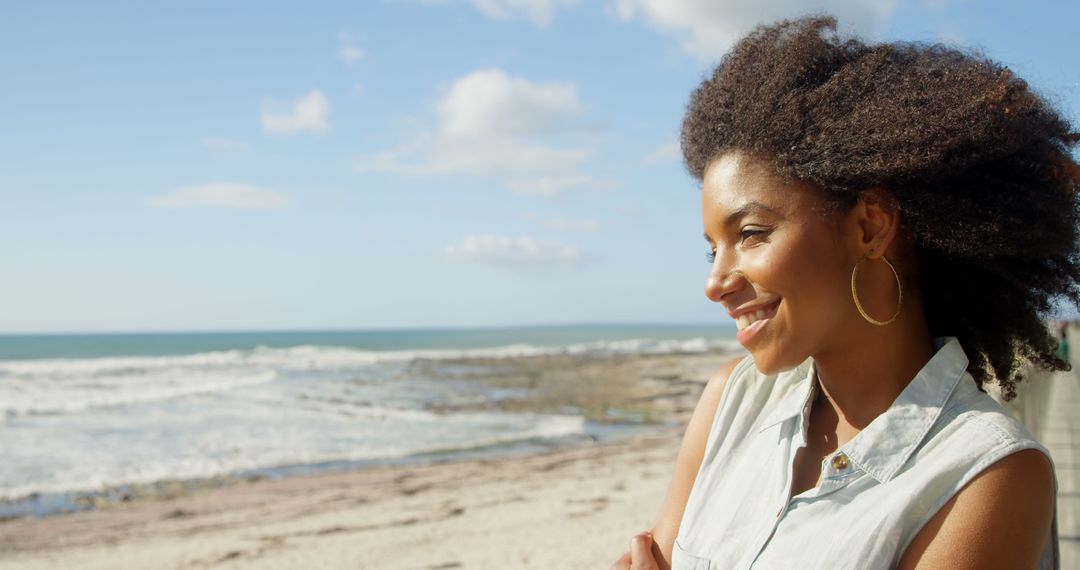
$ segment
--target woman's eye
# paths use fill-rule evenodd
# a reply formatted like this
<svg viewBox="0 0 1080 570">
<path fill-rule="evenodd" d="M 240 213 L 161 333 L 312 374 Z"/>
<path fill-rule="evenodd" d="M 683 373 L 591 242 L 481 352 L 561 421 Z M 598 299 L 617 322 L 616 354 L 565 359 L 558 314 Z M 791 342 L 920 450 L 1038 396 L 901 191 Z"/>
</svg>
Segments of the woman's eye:
<svg viewBox="0 0 1080 570">
<path fill-rule="evenodd" d="M 754 245 L 755 243 L 767 240 L 767 236 L 771 233 L 771 228 L 755 228 L 747 227 L 740 230 L 738 235 L 740 244 L 744 244 Z M 716 248 L 710 248 L 706 253 L 706 259 L 709 264 L 714 264 L 716 257 Z"/>
<path fill-rule="evenodd" d="M 744 228 L 739 232 L 740 242 L 744 243 L 748 241 L 757 239 L 758 240 L 764 239 L 769 232 L 769 230 L 756 228 Z"/>
</svg>

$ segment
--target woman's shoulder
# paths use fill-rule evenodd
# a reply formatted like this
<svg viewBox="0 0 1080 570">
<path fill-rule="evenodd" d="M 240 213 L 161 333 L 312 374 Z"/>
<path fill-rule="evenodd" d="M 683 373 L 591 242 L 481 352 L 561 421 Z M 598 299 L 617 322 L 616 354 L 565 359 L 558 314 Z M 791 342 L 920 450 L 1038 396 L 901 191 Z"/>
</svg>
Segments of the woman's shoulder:
<svg viewBox="0 0 1080 570">
<path fill-rule="evenodd" d="M 977 460 L 956 484 L 957 488 L 943 505 L 926 519 L 905 549 L 898 568 L 911 569 L 926 567 L 983 568 L 1011 568 L 1052 567 L 1055 555 L 1052 532 L 1056 486 L 1052 461 L 1045 448 L 1033 441 L 1000 432 L 996 413 L 982 411 L 971 416 L 982 418 L 963 426 L 968 434 L 997 443 L 988 445 L 994 451 Z M 956 565 L 957 560 L 963 560 L 965 565 Z"/>
<path fill-rule="evenodd" d="M 969 540 L 1029 531 L 1023 529 L 1024 525 L 1036 528 L 1035 536 L 1028 536 L 1029 548 L 1037 551 L 1049 530 L 1049 521 L 1052 516 L 1055 487 L 1052 459 L 1048 451 L 1024 425 L 989 395 L 979 390 L 970 375 L 964 373 L 924 440 L 897 476 L 917 481 L 928 509 L 923 509 L 905 556 L 905 567 L 914 568 L 919 560 L 923 562 L 973 547 Z M 969 552 L 973 559 L 985 560 L 979 552 Z M 1029 510 L 1021 513 L 1019 503 Z"/>
<path fill-rule="evenodd" d="M 1049 457 L 1049 453 L 1025 425 L 988 394 L 979 390 L 970 375 L 965 373 L 924 443 L 928 448 L 941 447 L 959 452 L 960 456 L 970 458 L 971 467 L 978 471 L 1010 454 L 1026 449 L 1034 449 Z"/>
</svg>

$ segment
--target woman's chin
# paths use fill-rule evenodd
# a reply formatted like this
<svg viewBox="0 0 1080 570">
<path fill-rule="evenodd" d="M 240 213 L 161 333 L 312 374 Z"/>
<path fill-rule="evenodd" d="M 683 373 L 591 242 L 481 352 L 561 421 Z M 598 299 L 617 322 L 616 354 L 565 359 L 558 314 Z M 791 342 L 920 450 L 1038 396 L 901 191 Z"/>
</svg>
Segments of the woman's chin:
<svg viewBox="0 0 1080 570">
<path fill-rule="evenodd" d="M 751 354 L 754 358 L 755 366 L 760 373 L 767 376 L 775 375 L 798 367 L 803 362 L 788 362 L 777 358 L 773 355 L 761 354 L 756 354 L 752 352 Z"/>
</svg>

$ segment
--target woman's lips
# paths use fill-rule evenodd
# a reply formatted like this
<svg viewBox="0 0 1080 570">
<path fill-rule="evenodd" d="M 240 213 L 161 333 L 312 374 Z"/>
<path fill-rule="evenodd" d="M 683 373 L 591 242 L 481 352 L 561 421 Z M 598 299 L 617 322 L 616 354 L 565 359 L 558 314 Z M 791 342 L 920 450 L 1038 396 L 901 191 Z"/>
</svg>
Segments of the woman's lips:
<svg viewBox="0 0 1080 570">
<path fill-rule="evenodd" d="M 736 318 L 737 327 L 741 330 L 747 327 L 755 321 L 770 318 L 775 315 L 777 307 L 779 306 L 780 300 L 761 307 L 754 311 L 743 314 Z"/>
<path fill-rule="evenodd" d="M 773 318 L 776 314 L 780 302 L 779 299 L 776 303 L 748 314 L 741 315 L 736 319 L 736 323 L 739 330 L 737 334 L 737 340 L 744 345 Z"/>
</svg>

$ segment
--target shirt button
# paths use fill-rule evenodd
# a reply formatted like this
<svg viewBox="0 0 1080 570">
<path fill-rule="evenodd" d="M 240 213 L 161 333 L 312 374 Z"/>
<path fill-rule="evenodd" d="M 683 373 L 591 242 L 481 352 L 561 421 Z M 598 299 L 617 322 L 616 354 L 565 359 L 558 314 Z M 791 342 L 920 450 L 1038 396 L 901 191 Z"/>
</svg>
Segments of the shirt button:
<svg viewBox="0 0 1080 570">
<path fill-rule="evenodd" d="M 849 465 L 849 460 L 845 453 L 839 453 L 832 458 L 832 465 L 835 470 L 841 471 L 847 469 Z"/>
</svg>

